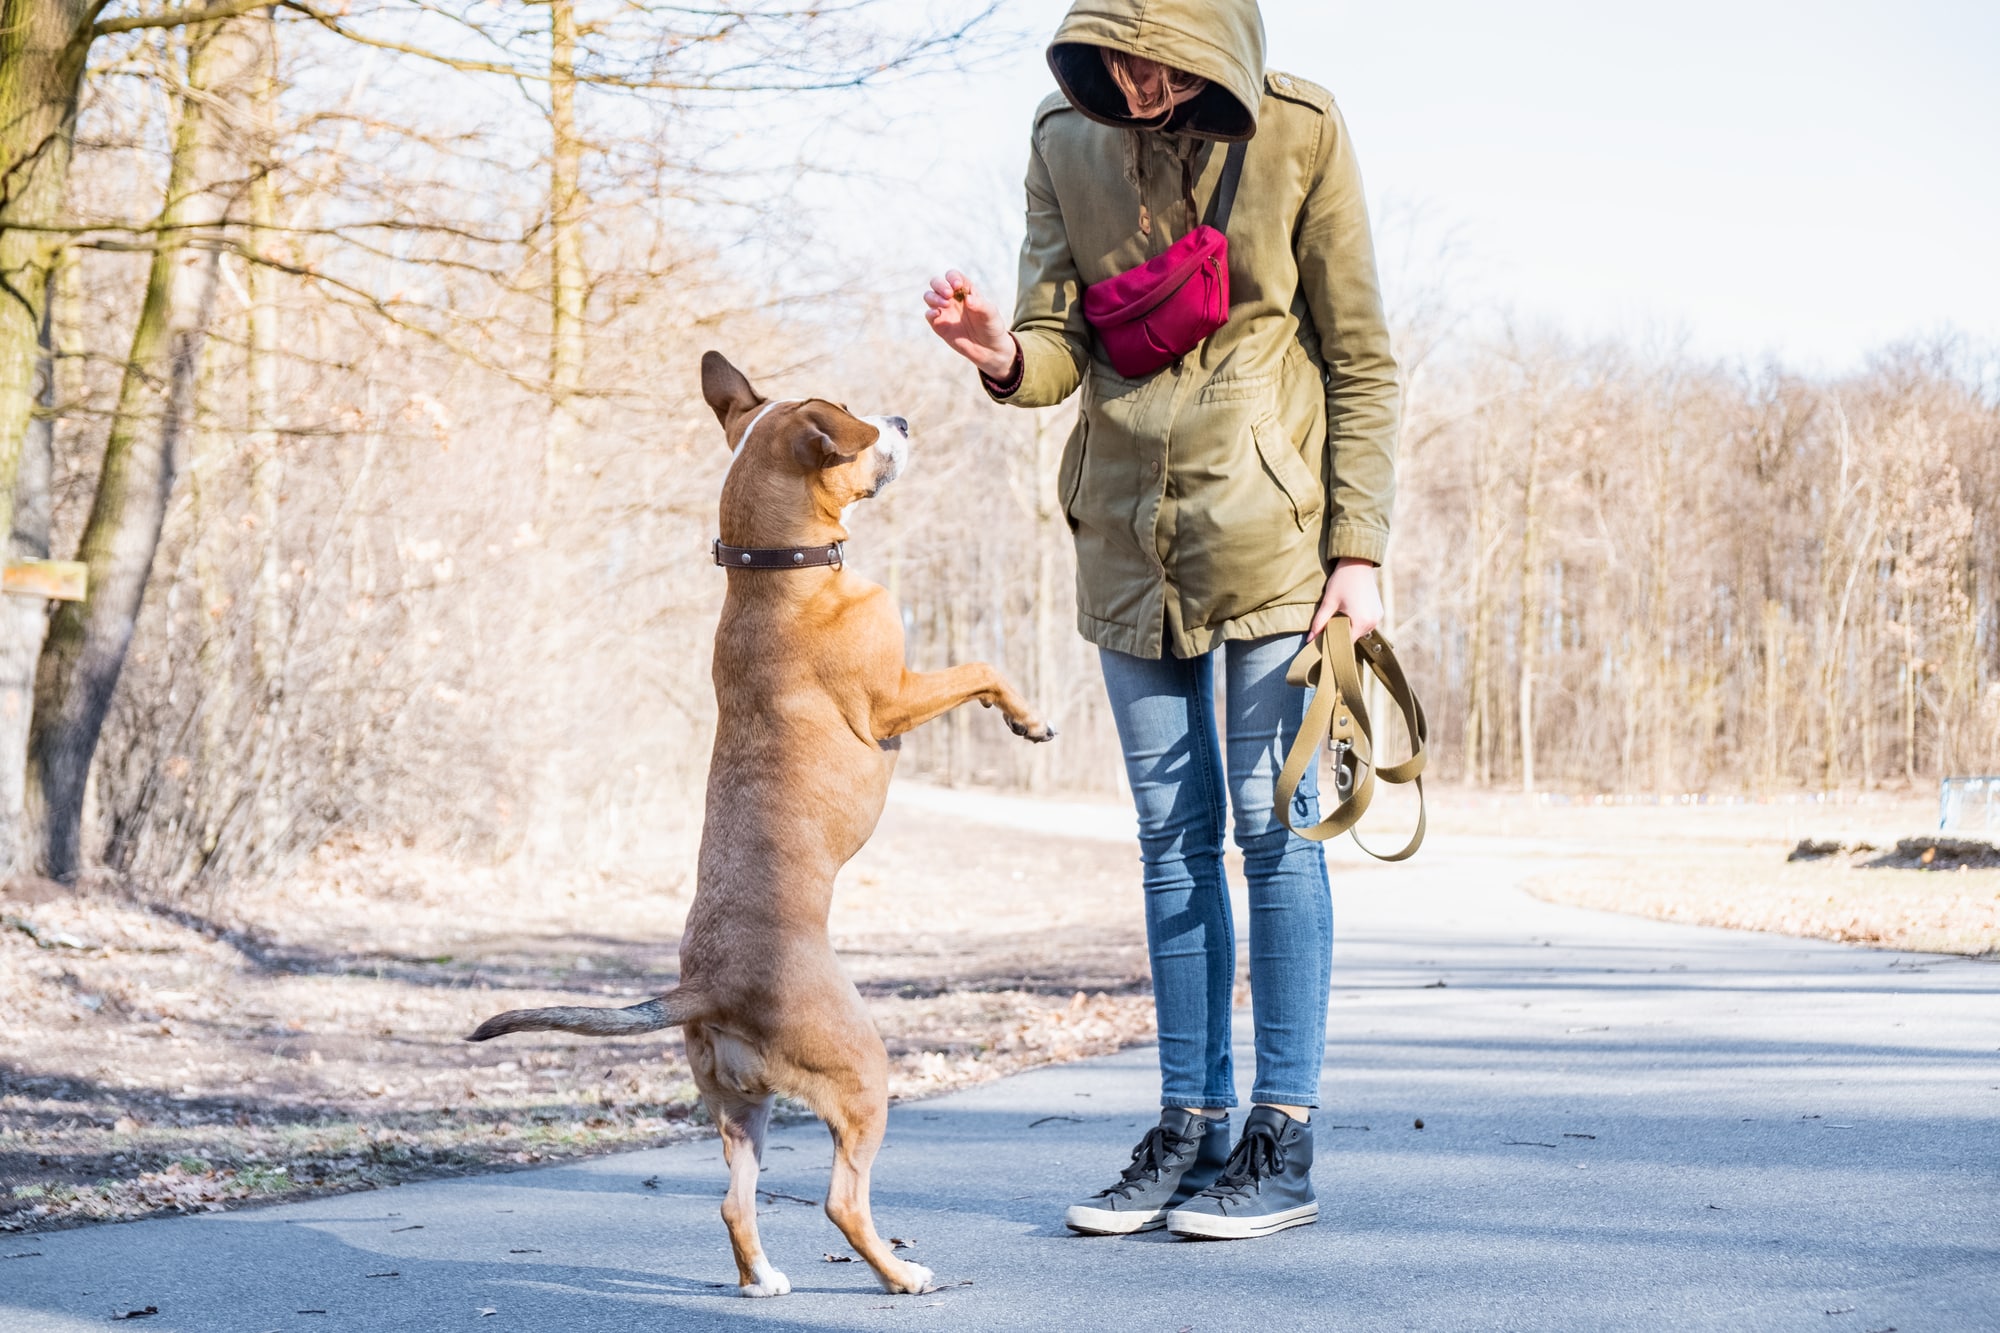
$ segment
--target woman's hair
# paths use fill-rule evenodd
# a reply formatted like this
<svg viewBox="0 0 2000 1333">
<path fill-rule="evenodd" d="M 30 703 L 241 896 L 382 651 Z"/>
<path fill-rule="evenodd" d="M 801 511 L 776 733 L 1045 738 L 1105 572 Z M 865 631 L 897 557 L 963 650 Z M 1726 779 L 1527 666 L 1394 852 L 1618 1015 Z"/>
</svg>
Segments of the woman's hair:
<svg viewBox="0 0 2000 1333">
<path fill-rule="evenodd" d="M 1114 82 L 1124 96 L 1133 116 L 1143 120 L 1163 120 L 1178 105 L 1202 90 L 1208 82 L 1204 77 L 1107 47 L 1099 47 L 1100 54 Z M 1162 70 L 1165 76 L 1143 89 L 1137 70 L 1142 64 Z"/>
</svg>

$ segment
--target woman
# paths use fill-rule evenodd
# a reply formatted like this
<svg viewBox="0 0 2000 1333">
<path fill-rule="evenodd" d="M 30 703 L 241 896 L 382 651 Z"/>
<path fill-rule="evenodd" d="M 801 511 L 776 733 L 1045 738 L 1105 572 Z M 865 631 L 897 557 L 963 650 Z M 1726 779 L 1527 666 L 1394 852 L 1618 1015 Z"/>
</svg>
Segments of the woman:
<svg viewBox="0 0 2000 1333">
<path fill-rule="evenodd" d="M 1212 1239 L 1262 1236 L 1318 1218 L 1309 1177 L 1330 980 L 1331 904 L 1322 852 L 1284 827 L 1273 808 L 1276 774 L 1308 699 L 1284 680 L 1288 660 L 1337 612 L 1365 634 L 1382 615 L 1374 571 L 1387 549 L 1398 394 L 1358 171 L 1342 118 L 1324 89 L 1263 68 L 1263 30 L 1255 0 L 1081 0 L 1058 29 L 1048 59 L 1060 88 L 1035 113 L 1017 307 L 1011 328 L 962 273 L 935 280 L 924 297 L 932 329 L 977 368 L 994 399 L 1024 407 L 1052 406 L 1082 388 L 1082 414 L 1064 452 L 1057 485 L 1078 553 L 1079 630 L 1098 647 L 1138 814 L 1165 1109 L 1114 1183 L 1066 1213 L 1076 1231 L 1112 1235 L 1159 1228 Z M 1185 201 L 1207 214 L 1233 142 L 1247 140 L 1228 226 L 1228 321 L 1174 364 L 1134 380 L 1112 370 L 1083 315 L 1083 291 L 1160 253 L 1194 225 Z M 1221 845 L 1228 806 L 1248 879 L 1256 1070 L 1243 1135 L 1230 1149 L 1228 1112 L 1237 1102 L 1230 1043 L 1235 944 Z M 1294 824 L 1316 822 L 1316 791 L 1310 776 L 1297 793 Z M 1223 675 L 1225 753 L 1215 736 L 1214 663 Z"/>
</svg>

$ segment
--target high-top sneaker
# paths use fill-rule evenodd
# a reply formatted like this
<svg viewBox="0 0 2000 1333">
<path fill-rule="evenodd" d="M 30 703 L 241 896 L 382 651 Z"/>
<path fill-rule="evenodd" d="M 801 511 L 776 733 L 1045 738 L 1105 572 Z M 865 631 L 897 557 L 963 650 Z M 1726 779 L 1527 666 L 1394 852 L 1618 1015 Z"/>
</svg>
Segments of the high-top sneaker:
<svg viewBox="0 0 2000 1333">
<path fill-rule="evenodd" d="M 1258 1106 L 1247 1115 L 1243 1134 L 1216 1183 L 1171 1211 L 1166 1225 L 1174 1235 L 1202 1239 L 1234 1239 L 1258 1237 L 1317 1221 L 1319 1211 L 1310 1180 L 1314 1146 L 1310 1126 L 1270 1107 Z"/>
<path fill-rule="evenodd" d="M 1140 1140 L 1118 1182 L 1065 1211 L 1064 1224 L 1083 1234 L 1113 1235 L 1155 1230 L 1165 1225 L 1168 1212 L 1216 1181 L 1228 1156 L 1229 1126 L 1228 1116 L 1210 1118 L 1178 1108 L 1164 1109 L 1159 1122 Z"/>
</svg>

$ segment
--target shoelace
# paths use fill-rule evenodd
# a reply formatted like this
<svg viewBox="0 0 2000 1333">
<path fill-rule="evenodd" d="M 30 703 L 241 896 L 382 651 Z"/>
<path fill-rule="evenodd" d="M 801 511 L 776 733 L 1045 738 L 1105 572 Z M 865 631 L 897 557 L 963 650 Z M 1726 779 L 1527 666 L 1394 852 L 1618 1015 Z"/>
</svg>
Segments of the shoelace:
<svg viewBox="0 0 2000 1333">
<path fill-rule="evenodd" d="M 1195 1139 L 1174 1134 L 1161 1124 L 1150 1130 L 1133 1150 L 1130 1165 L 1122 1171 L 1120 1182 L 1100 1191 L 1098 1197 L 1116 1196 L 1129 1199 L 1131 1192 L 1143 1184 L 1157 1181 L 1170 1158 L 1178 1157 L 1199 1142 Z"/>
<path fill-rule="evenodd" d="M 1266 1128 L 1260 1126 L 1247 1131 L 1230 1155 L 1220 1176 L 1207 1193 L 1233 1200 L 1238 1200 L 1257 1191 L 1263 1178 L 1282 1172 L 1285 1164 L 1285 1155 L 1276 1135 Z"/>
</svg>

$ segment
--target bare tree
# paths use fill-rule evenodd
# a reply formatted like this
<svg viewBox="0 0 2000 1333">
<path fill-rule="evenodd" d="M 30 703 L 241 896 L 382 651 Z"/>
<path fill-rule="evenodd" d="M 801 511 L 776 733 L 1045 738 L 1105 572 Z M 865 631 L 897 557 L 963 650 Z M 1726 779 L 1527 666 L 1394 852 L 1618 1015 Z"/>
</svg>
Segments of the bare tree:
<svg viewBox="0 0 2000 1333">
<path fill-rule="evenodd" d="M 215 283 L 217 249 L 205 241 L 227 216 L 234 179 L 228 159 L 231 126 L 243 122 L 242 106 L 258 63 L 257 20 L 237 19 L 199 25 L 191 29 L 165 202 L 159 217 L 151 270 L 79 555 L 90 570 L 92 593 L 87 603 L 64 603 L 53 616 L 37 673 L 34 717 L 29 736 L 29 820 L 38 833 L 37 867 L 56 879 L 70 880 L 78 869 L 84 789 L 97 740 L 133 634 L 171 493 Z"/>
<path fill-rule="evenodd" d="M 526 683 L 605 655 L 606 624 L 628 615 L 672 633 L 620 572 L 640 532 L 664 518 L 660 468 L 684 452 L 685 416 L 658 366 L 667 349 L 733 326 L 773 344 L 753 296 L 723 277 L 707 246 L 681 240 L 669 206 L 701 200 L 701 115 L 757 101 L 825 95 L 948 63 L 986 11 L 974 3 L 917 18 L 882 2 L 808 10 L 551 4 L 546 24 L 488 7 L 389 3 L 332 9 L 281 2 L 302 62 L 366 50 L 354 90 L 386 61 L 418 101 L 372 98 L 361 136 L 354 102 L 313 105 L 272 73 L 271 15 L 256 19 L 263 40 L 231 92 L 233 211 L 200 220 L 185 216 L 183 155 L 171 153 L 166 213 L 135 225 L 102 199 L 54 229 L 97 254 L 147 253 L 158 275 L 177 248 L 209 274 L 204 317 L 167 341 L 177 352 L 156 364 L 159 302 L 148 299 L 122 353 L 94 338 L 95 365 L 127 367 L 114 403 L 80 403 L 66 418 L 94 504 L 77 540 L 108 577 L 87 615 L 64 618 L 46 649 L 36 755 L 55 869 L 77 865 L 91 743 L 107 714 L 115 739 L 101 777 L 112 863 L 172 882 L 247 870 L 335 825 L 380 817 L 463 772 L 441 734 L 488 663 L 514 663 L 503 759 L 453 800 L 496 847 L 532 823 L 556 845 L 631 799 L 631 781 L 605 775 L 603 746 L 581 738 L 572 702 Z M 442 450 L 473 420 L 486 423 L 477 521 L 440 525 L 411 494 L 404 426 Z M 526 89 L 550 136 L 542 189 L 523 192 L 524 136 L 489 118 L 496 103 L 481 88 Z M 517 437 L 526 415 L 542 418 L 535 467 L 520 470 L 493 445 Z M 174 452 L 193 420 L 198 485 L 176 498 Z M 120 622 L 146 672 L 130 695 L 117 692 Z M 633 765 L 649 790 L 681 780 L 689 760 Z M 144 147 L 91 160 L 144 180 Z M 99 266 L 91 283 L 116 325 L 113 266 Z M 136 408 L 151 407 L 166 443 L 149 456 Z M 706 726 L 698 692 L 674 682 L 692 726 Z M 432 97 L 441 79 L 465 91 L 466 115 Z M 439 645 L 466 630 L 480 670 Z M 574 596 L 609 571 L 615 587 L 582 608 Z M 420 752 L 421 761 L 391 798 L 389 773 Z M 160 598 L 146 596 L 144 567 L 168 571 Z M 106 422 L 101 466 L 87 459 L 98 421 Z M 140 32 L 142 24 L 114 19 L 93 33 Z M 608 354 L 592 351 L 592 333 L 614 329 Z M 156 404 L 134 394 L 139 384 L 167 390 Z M 127 139 L 146 142 L 142 114 Z"/>
<path fill-rule="evenodd" d="M 726 458 L 684 378 L 705 346 L 725 346 L 777 394 L 829 391 L 909 415 L 918 431 L 912 472 L 857 518 L 852 560 L 898 596 L 915 666 L 977 653 L 1030 680 L 1065 737 L 1028 760 L 977 717 L 909 740 L 905 770 L 957 782 L 1108 788 L 1121 772 L 1091 648 L 1070 630 L 1073 554 L 1052 477 L 1065 420 L 999 412 L 917 322 L 829 279 L 771 282 L 781 181 L 707 159 L 732 120 L 955 58 L 906 8 L 687 10 L 569 0 L 525 8 L 367 0 L 340 10 L 288 3 L 250 20 L 266 36 L 222 101 L 235 129 L 213 177 L 232 207 L 196 228 L 135 214 L 169 190 L 176 130 L 128 78 L 87 79 L 71 181 L 41 226 L 43 275 L 56 266 L 55 377 L 51 544 L 63 551 L 118 515 L 159 535 L 129 621 L 130 649 L 109 700 L 73 852 L 169 890 L 266 874 L 312 849 L 394 838 L 472 859 L 530 853 L 669 885 L 682 873 L 710 721 L 705 653 L 718 589 L 706 564 L 714 485 Z M 1670 350 L 1481 334 L 1459 311 L 1418 301 L 1403 338 L 1413 378 L 1389 625 L 1430 706 L 1438 773 L 1543 791 L 1908 782 L 2000 755 L 1993 588 L 2000 587 L 2000 395 L 1967 356 L 1904 350 L 1853 376 L 1755 375 Z M 138 373 L 143 289 L 172 246 L 214 276 L 198 355 Z M 135 475 L 129 377 L 154 388 L 145 422 L 194 421 L 195 486 L 162 490 L 166 451 Z M 182 49 L 149 28 L 99 48 L 131 73 Z M 89 672 L 61 665 L 80 700 Z"/>
</svg>

